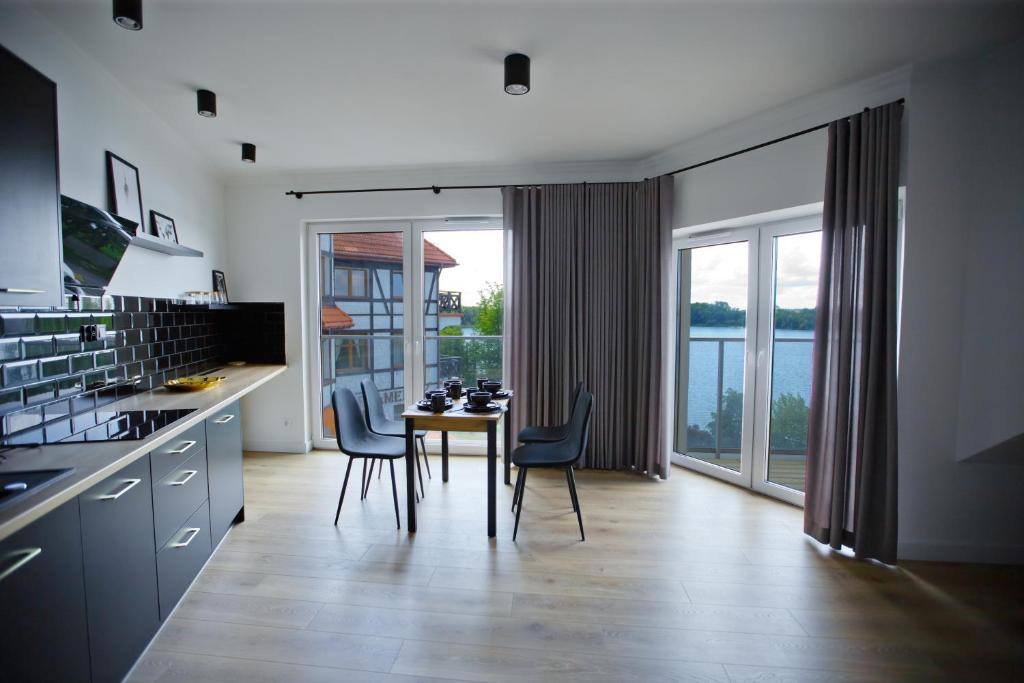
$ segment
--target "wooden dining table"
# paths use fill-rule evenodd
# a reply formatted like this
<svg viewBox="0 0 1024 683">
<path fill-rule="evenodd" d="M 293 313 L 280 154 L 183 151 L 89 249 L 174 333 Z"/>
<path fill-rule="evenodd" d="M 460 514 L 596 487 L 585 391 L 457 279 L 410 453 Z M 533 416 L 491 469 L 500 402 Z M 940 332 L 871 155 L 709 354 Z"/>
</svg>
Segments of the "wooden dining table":
<svg viewBox="0 0 1024 683">
<path fill-rule="evenodd" d="M 507 398 L 494 400 L 502 409 L 491 413 L 477 413 L 464 411 L 465 398 L 454 401 L 452 408 L 442 413 L 436 413 L 418 408 L 415 404 L 407 407 L 401 416 L 405 422 L 406 452 L 407 526 L 409 534 L 417 531 L 415 482 L 414 473 L 416 455 L 415 444 L 415 430 L 441 431 L 442 439 L 442 482 L 448 483 L 448 432 L 485 432 L 487 437 L 487 524 L 489 537 L 496 537 L 496 486 L 497 462 L 497 422 L 504 420 L 504 437 L 503 452 L 505 485 L 511 485 L 511 451 L 512 447 L 511 406 L 515 394 L 509 389 Z"/>
</svg>

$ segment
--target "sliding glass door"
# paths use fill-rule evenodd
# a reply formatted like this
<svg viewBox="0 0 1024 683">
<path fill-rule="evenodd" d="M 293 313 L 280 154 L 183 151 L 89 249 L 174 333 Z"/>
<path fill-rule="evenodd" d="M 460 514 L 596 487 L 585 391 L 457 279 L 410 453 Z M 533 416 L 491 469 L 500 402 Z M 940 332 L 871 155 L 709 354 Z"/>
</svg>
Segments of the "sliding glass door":
<svg viewBox="0 0 1024 683">
<path fill-rule="evenodd" d="M 744 228 L 725 229 L 694 234 L 676 240 L 677 293 L 676 356 L 676 404 L 673 462 L 797 504 L 802 503 L 804 465 L 807 452 L 807 411 L 810 397 L 811 357 L 820 246 L 820 218 L 815 217 Z"/>
<path fill-rule="evenodd" d="M 372 379 L 382 394 L 387 414 L 394 418 L 428 387 L 436 387 L 446 377 L 461 376 L 473 381 L 478 376 L 502 378 L 502 319 L 504 247 L 500 218 L 450 219 L 430 221 L 317 223 L 309 225 L 307 291 L 313 404 L 312 429 L 315 448 L 335 448 L 335 428 L 330 394 L 338 384 L 359 394 L 361 380 Z M 453 436 L 453 451 L 459 451 L 460 435 Z M 465 451 L 473 452 L 476 446 L 468 436 Z"/>
</svg>

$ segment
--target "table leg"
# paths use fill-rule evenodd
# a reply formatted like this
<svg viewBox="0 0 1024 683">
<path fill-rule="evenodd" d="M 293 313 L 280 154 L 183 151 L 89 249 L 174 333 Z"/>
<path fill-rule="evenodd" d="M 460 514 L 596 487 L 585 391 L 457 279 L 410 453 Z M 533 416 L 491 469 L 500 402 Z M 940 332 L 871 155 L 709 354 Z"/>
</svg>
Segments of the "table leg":
<svg viewBox="0 0 1024 683">
<path fill-rule="evenodd" d="M 415 479 L 414 472 L 416 452 L 415 447 L 414 419 L 405 419 L 406 431 L 405 437 L 406 445 L 406 452 L 405 459 L 406 469 L 407 517 L 407 524 L 409 533 L 415 533 L 417 529 L 415 495 Z"/>
<path fill-rule="evenodd" d="M 508 402 L 504 418 L 504 443 L 503 447 L 504 473 L 504 483 L 506 486 L 511 485 L 511 462 L 512 440 L 512 429 L 511 420 L 512 410 L 511 401 Z"/>
<path fill-rule="evenodd" d="M 487 457 L 488 461 L 487 466 L 488 514 L 488 536 L 492 538 L 496 536 L 496 472 L 497 467 L 496 438 L 496 422 L 492 421 L 488 421 L 487 426 Z"/>
<path fill-rule="evenodd" d="M 449 478 L 448 460 L 449 454 L 449 450 L 448 431 L 442 431 L 442 450 L 441 454 L 442 460 L 442 479 L 443 483 L 447 483 Z"/>
</svg>

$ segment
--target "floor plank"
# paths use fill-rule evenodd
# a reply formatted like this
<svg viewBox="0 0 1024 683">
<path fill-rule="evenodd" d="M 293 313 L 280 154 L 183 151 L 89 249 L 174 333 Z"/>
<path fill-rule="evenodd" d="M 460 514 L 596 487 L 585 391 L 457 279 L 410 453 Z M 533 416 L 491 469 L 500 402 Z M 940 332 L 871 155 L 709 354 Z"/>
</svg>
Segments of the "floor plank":
<svg viewBox="0 0 1024 683">
<path fill-rule="evenodd" d="M 347 458 L 318 451 L 307 455 L 246 454 L 246 522 L 233 528 L 130 676 L 130 681 L 360 681 L 390 683 L 437 680 L 490 681 L 761 681 L 858 683 L 862 681 L 1011 680 L 1024 666 L 1024 569 L 907 563 L 896 569 L 854 560 L 805 538 L 799 509 L 678 468 L 669 481 L 652 481 L 620 473 L 580 471 L 577 476 L 588 541 L 581 542 L 561 474 L 531 472 L 518 542 L 512 542 L 511 488 L 498 485 L 498 538 L 486 537 L 485 460 L 452 457 L 450 483 L 441 484 L 439 458 L 431 457 L 434 475 L 418 508 L 419 534 L 396 530 L 389 478 L 373 479 L 365 501 L 351 487 L 337 527 L 332 522 Z"/>
</svg>

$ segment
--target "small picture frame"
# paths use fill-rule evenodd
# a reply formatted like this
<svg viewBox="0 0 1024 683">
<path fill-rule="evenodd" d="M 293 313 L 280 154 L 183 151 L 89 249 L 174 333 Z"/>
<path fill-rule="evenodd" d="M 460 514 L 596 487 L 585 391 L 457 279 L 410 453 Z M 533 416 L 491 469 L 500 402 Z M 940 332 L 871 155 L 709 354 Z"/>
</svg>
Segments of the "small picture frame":
<svg viewBox="0 0 1024 683">
<path fill-rule="evenodd" d="M 108 150 L 106 154 L 109 202 L 111 211 L 121 217 L 136 223 L 136 231 L 144 230 L 144 224 L 139 171 L 137 167 Z"/>
<path fill-rule="evenodd" d="M 159 238 L 176 243 L 178 243 L 178 237 L 176 231 L 175 220 L 169 217 L 151 209 L 150 213 L 152 234 Z"/>
<path fill-rule="evenodd" d="M 223 272 L 218 270 L 212 270 L 213 289 L 221 303 L 229 303 L 228 295 L 225 276 Z"/>
</svg>

